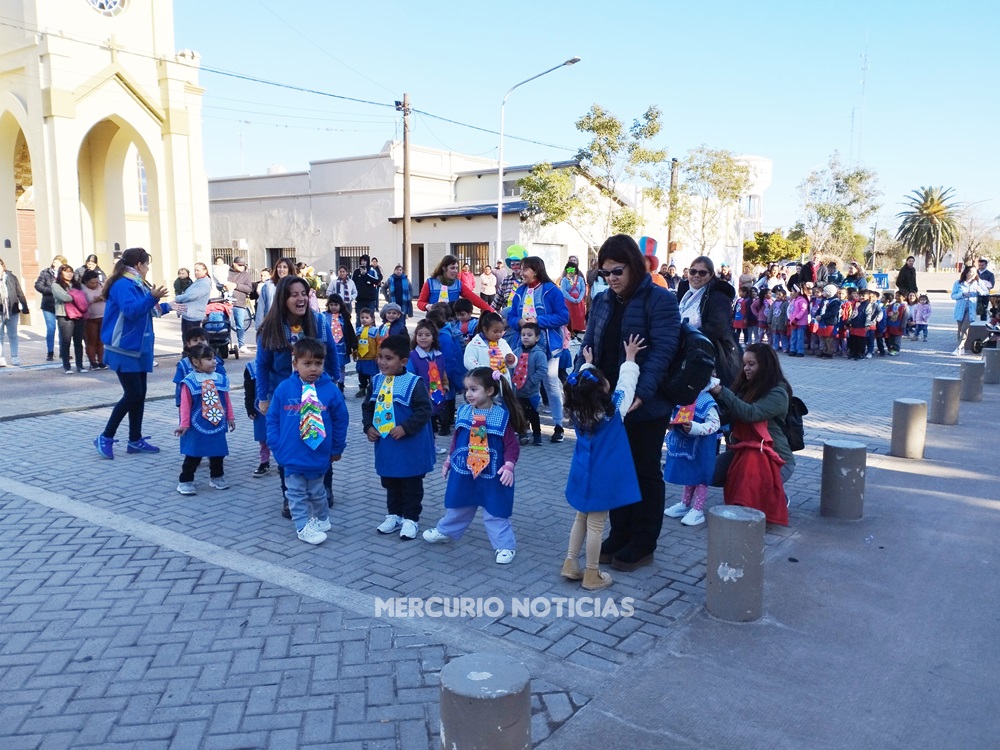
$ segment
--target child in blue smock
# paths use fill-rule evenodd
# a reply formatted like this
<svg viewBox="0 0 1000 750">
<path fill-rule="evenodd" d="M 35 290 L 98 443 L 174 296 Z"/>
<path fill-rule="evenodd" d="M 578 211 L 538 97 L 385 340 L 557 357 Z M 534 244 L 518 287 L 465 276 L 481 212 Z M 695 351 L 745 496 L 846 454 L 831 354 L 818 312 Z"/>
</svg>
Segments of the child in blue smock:
<svg viewBox="0 0 1000 750">
<path fill-rule="evenodd" d="M 374 312 L 368 308 L 364 308 L 358 314 L 359 323 L 356 332 L 356 357 L 355 368 L 358 378 L 359 388 L 355 395 L 358 398 L 366 397 L 371 380 L 378 372 L 377 361 L 378 340 L 379 329 L 374 323 Z"/>
<path fill-rule="evenodd" d="M 180 409 L 181 401 L 181 383 L 194 369 L 189 356 L 189 349 L 196 345 L 208 345 L 208 335 L 206 329 L 199 327 L 193 327 L 184 332 L 182 337 L 183 347 L 183 354 L 176 366 L 175 373 L 172 381 L 175 385 L 175 406 Z M 216 353 L 216 372 L 226 376 L 225 363 Z"/>
<path fill-rule="evenodd" d="M 346 367 L 357 348 L 357 339 L 355 331 L 351 323 L 349 308 L 339 294 L 334 293 L 328 295 L 326 302 L 326 312 L 321 314 L 329 327 L 340 366 L 339 377 L 337 383 L 340 390 L 344 392 L 344 380 Z"/>
<path fill-rule="evenodd" d="M 204 457 L 208 457 L 210 465 L 210 487 L 225 491 L 229 486 L 224 477 L 223 459 L 228 453 L 226 433 L 235 429 L 235 418 L 229 391 L 229 381 L 225 374 L 216 372 L 216 353 L 208 344 L 197 344 L 188 348 L 188 357 L 193 369 L 181 382 L 180 411 L 179 425 L 174 434 L 180 437 L 180 451 L 184 458 L 176 492 L 185 495 L 196 495 L 194 480 L 195 471 Z"/>
<path fill-rule="evenodd" d="M 386 492 L 387 516 L 375 529 L 382 535 L 398 531 L 402 541 L 416 538 L 424 491 L 423 478 L 435 464 L 434 440 L 430 425 L 432 408 L 428 390 L 421 377 L 406 370 L 410 351 L 410 340 L 404 335 L 392 335 L 380 342 L 378 357 L 379 374 L 372 381 L 369 397 L 362 405 L 363 428 L 369 441 L 374 444 L 375 469 Z"/>
<path fill-rule="evenodd" d="M 717 443 L 719 438 L 720 417 L 715 399 L 708 393 L 709 389 L 720 383 L 716 378 L 712 378 L 707 386 L 699 394 L 693 405 L 675 407 L 672 415 L 670 429 L 666 437 L 667 455 L 664 470 L 664 478 L 667 483 L 683 486 L 682 500 L 663 511 L 664 515 L 671 518 L 682 518 L 681 523 L 688 526 L 696 526 L 705 522 L 703 510 L 715 466 Z"/>
<path fill-rule="evenodd" d="M 582 587 L 588 590 L 599 590 L 612 585 L 613 577 L 599 569 L 602 532 L 610 510 L 637 502 L 641 499 L 635 468 L 623 421 L 633 402 L 640 371 L 634 357 L 645 348 L 643 338 L 632 335 L 624 345 L 626 357 L 621 366 L 617 387 L 613 394 L 605 376 L 592 365 L 592 350 L 586 346 L 582 351 L 584 363 L 579 371 L 570 374 L 564 387 L 565 407 L 573 423 L 577 438 L 565 493 L 567 501 L 577 512 L 570 533 L 569 546 L 560 575 L 572 580 L 582 580 Z M 585 539 L 586 568 L 581 572 L 578 560 Z M 608 467 L 614 467 L 614 480 L 609 482 Z"/>
<path fill-rule="evenodd" d="M 525 429 L 524 418 L 514 393 L 505 377 L 489 367 L 477 367 L 466 375 L 464 383 L 467 403 L 459 409 L 449 457 L 443 465 L 442 476 L 448 480 L 444 503 L 447 512 L 435 527 L 424 532 L 423 538 L 430 543 L 444 543 L 460 539 L 475 516 L 477 507 L 482 506 L 486 531 L 495 552 L 495 563 L 508 564 L 514 560 L 516 541 L 510 522 L 514 495 L 514 469 L 519 456 L 518 434 Z"/>
<path fill-rule="evenodd" d="M 253 436 L 259 447 L 259 464 L 252 474 L 252 478 L 260 478 L 269 474 L 271 452 L 267 444 L 267 433 L 266 418 L 258 409 L 258 403 L 256 399 L 256 392 L 257 364 L 256 360 L 251 360 L 245 365 L 244 376 L 244 405 L 249 419 L 253 420 Z"/>
<path fill-rule="evenodd" d="M 441 423 L 441 417 L 444 412 L 447 399 L 447 393 L 450 389 L 443 354 L 439 347 L 439 332 L 434 323 L 425 319 L 417 323 L 412 341 L 412 349 L 408 359 L 407 370 L 422 378 L 432 400 L 432 432 L 439 432 Z M 443 448 L 437 448 L 436 453 L 443 454 L 448 452 Z"/>
<path fill-rule="evenodd" d="M 456 414 L 456 401 L 458 393 L 464 390 L 464 379 L 466 371 L 464 364 L 464 346 L 457 322 L 449 319 L 453 309 L 450 303 L 438 303 L 428 308 L 425 319 L 435 324 L 439 332 L 438 342 L 445 365 L 445 369 L 449 382 L 449 388 L 445 395 L 444 407 L 439 416 L 439 436 L 450 437 Z"/>
</svg>

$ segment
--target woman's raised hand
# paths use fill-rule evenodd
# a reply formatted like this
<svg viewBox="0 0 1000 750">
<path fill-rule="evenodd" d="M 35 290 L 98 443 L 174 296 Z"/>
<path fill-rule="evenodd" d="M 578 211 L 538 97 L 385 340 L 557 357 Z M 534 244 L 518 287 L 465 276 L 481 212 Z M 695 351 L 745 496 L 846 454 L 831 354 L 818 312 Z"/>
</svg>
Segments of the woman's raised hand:
<svg viewBox="0 0 1000 750">
<path fill-rule="evenodd" d="M 159 300 L 169 295 L 169 291 L 166 286 L 159 285 L 161 286 L 154 286 L 150 288 L 150 294 L 155 298 Z"/>
</svg>

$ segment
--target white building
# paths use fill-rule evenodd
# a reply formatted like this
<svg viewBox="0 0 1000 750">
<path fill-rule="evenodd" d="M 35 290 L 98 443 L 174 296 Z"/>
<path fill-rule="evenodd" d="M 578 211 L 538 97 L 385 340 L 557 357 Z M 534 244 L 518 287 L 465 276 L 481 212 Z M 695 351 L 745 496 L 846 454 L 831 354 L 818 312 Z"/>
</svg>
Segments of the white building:
<svg viewBox="0 0 1000 750">
<path fill-rule="evenodd" d="M 190 265 L 202 252 L 207 259 L 209 240 L 207 186 L 203 165 L 201 131 L 201 90 L 197 82 L 197 55 L 174 49 L 172 0 L 101 0 L 20 0 L 5 3 L 0 31 L 0 154 L 0 226 L 4 227 L 3 256 L 8 267 L 23 278 L 29 295 L 39 268 L 48 267 L 54 255 L 63 254 L 76 267 L 92 252 L 107 272 L 114 266 L 116 249 L 142 245 L 152 253 L 152 278 L 160 283 L 174 279 L 178 265 Z"/>
<path fill-rule="evenodd" d="M 341 264 L 352 268 L 361 254 L 376 256 L 387 274 L 402 258 L 402 143 L 389 141 L 378 154 L 312 162 L 308 171 L 213 179 L 208 182 L 214 255 L 230 258 L 237 253 L 248 255 L 253 269 L 263 268 L 286 256 L 313 266 L 319 273 L 334 270 Z M 411 246 L 407 265 L 416 290 L 443 255 L 452 253 L 478 273 L 485 263 L 496 261 L 511 244 L 520 244 L 544 260 L 551 274 L 558 275 L 570 254 L 583 259 L 593 255 L 605 237 L 597 221 L 576 226 L 565 223 L 542 225 L 540 217 L 529 217 L 517 181 L 529 173 L 531 165 L 505 167 L 501 254 L 496 251 L 497 202 L 496 161 L 411 145 Z M 660 239 L 662 261 L 666 261 L 665 215 L 645 201 L 640 188 L 625 186 L 619 192 L 619 203 L 637 210 L 646 220 L 644 233 Z M 594 190 L 592 182 L 576 161 L 556 162 L 553 168 L 571 170 L 576 191 Z M 755 193 L 727 218 L 737 232 L 750 226 L 746 218 L 734 219 L 750 206 L 759 214 L 759 193 Z M 729 232 L 725 251 L 742 252 L 742 242 Z M 598 205 L 607 208 L 607 199 L 598 197 Z M 729 263 L 738 260 L 726 254 Z"/>
</svg>

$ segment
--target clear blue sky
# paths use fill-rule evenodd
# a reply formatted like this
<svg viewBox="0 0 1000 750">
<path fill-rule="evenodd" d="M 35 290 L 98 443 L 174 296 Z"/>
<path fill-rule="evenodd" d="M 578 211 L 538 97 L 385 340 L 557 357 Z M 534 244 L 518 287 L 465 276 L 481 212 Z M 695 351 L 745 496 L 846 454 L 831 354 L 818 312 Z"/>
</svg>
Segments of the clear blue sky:
<svg viewBox="0 0 1000 750">
<path fill-rule="evenodd" d="M 563 146 L 565 150 L 505 139 L 505 163 L 565 159 L 585 142 L 572 123 L 596 101 L 629 122 L 654 103 L 664 111 L 660 144 L 678 158 L 698 144 L 769 157 L 774 161 L 774 181 L 765 195 L 765 224 L 789 228 L 801 215 L 795 186 L 837 148 L 846 161 L 851 152 L 852 107 L 856 152 L 861 131 L 861 56 L 868 44 L 868 68 L 863 114 L 862 163 L 877 171 L 884 196 L 879 222 L 893 231 L 904 194 L 923 185 L 950 185 L 964 203 L 986 201 L 971 209 L 988 216 L 1000 215 L 1000 57 L 997 53 L 1000 7 L 990 2 L 759 2 L 526 2 L 382 1 L 175 0 L 175 46 L 199 51 L 203 65 L 346 96 L 390 104 L 408 91 L 415 108 L 496 131 L 501 99 L 511 85 L 577 54 L 583 61 L 519 88 L 507 102 L 505 133 Z M 306 169 L 309 161 L 378 151 L 386 140 L 401 136 L 400 118 L 392 109 L 361 105 L 245 82 L 203 71 L 205 156 L 210 177 L 262 172 L 275 162 L 291 170 Z M 412 119 L 414 143 L 496 158 L 497 137 L 417 115 Z"/>
</svg>

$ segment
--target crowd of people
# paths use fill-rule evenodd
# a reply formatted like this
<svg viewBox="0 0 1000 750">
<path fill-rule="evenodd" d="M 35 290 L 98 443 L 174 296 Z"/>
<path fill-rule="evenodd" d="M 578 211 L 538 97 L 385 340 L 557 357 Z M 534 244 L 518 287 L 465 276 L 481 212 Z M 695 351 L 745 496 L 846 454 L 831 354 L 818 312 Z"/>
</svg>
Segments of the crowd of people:
<svg viewBox="0 0 1000 750">
<path fill-rule="evenodd" d="M 871 289 L 853 268 L 842 278 L 815 258 L 788 275 L 776 266 L 733 284 L 729 270 L 700 255 L 678 276 L 674 267 L 658 268 L 647 246 L 620 234 L 602 244 L 589 274 L 571 256 L 554 281 L 542 261 L 517 244 L 509 248 L 503 273 L 483 272 L 494 281 L 480 297 L 455 256 L 444 256 L 420 290 L 417 305 L 427 316 L 408 329 L 410 285 L 400 266 L 386 280 L 367 257 L 351 277 L 342 268 L 320 305 L 309 271 L 283 258 L 259 282 L 246 284 L 246 259 L 238 258 L 225 270 L 195 263 L 192 274 L 178 274 L 171 303 L 166 288 L 147 283 L 150 255 L 142 248 L 127 249 L 106 279 L 93 258 L 76 270 L 58 256 L 35 285 L 52 298 L 50 313 L 60 336 L 59 356 L 67 372 L 82 371 L 84 350 L 91 366 L 113 369 L 123 391 L 94 447 L 103 458 L 114 459 L 119 425 L 128 419 L 127 454 L 160 453 L 142 432 L 147 378 L 153 367 L 153 318 L 172 311 L 181 315 L 185 353 L 174 377 L 182 464 L 176 491 L 196 495 L 198 465 L 207 457 L 211 489 L 228 489 L 223 463 L 236 421 L 230 376 L 200 324 L 207 298 L 219 293 L 256 303 L 256 354 L 244 368 L 245 408 L 261 458 L 253 477 L 266 477 L 276 463 L 285 514 L 300 540 L 314 545 L 326 540 L 334 498 L 333 468 L 350 438 L 345 396 L 347 367 L 353 360 L 365 438 L 372 444 L 374 468 L 386 493 L 386 513 L 374 530 L 410 541 L 420 536 L 424 478 L 444 455 L 445 514 L 421 535 L 430 544 L 457 542 L 480 508 L 497 564 L 512 563 L 518 549 L 513 523 L 516 468 L 525 446 L 543 446 L 541 424 L 546 414 L 551 422 L 550 444 L 562 443 L 569 428 L 576 436 L 565 500 L 575 511 L 561 574 L 593 591 L 613 582 L 602 563 L 627 573 L 652 562 L 665 517 L 693 527 L 703 523 L 708 486 L 720 486 L 726 502 L 760 508 L 771 523 L 788 524 L 786 483 L 796 466 L 785 424 L 793 393 L 777 355 L 862 358 L 899 353 L 903 337 L 926 341 L 931 308 L 904 267 L 894 294 Z M 687 328 L 705 337 L 714 352 L 715 372 L 692 403 L 673 403 L 666 389 Z M 985 261 L 963 272 L 952 292 L 960 339 L 993 286 Z M 5 324 L 28 308 L 19 284 L 0 262 L 0 306 Z M 666 483 L 679 487 L 676 500 L 666 507 Z M 448 448 L 435 444 L 435 437 L 450 437 Z"/>
</svg>

